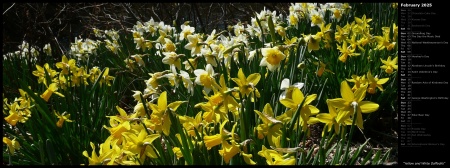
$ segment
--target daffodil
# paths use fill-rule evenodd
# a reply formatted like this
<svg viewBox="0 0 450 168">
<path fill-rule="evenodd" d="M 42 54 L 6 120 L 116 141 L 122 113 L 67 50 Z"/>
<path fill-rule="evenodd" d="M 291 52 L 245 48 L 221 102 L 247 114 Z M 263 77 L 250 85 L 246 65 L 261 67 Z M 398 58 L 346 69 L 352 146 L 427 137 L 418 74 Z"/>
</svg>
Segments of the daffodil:
<svg viewBox="0 0 450 168">
<path fill-rule="evenodd" d="M 390 35 L 390 27 L 382 27 L 383 32 L 383 36 L 376 36 L 374 37 L 376 41 L 378 44 L 376 48 L 378 50 L 382 50 L 386 48 L 388 51 L 392 50 L 395 46 L 396 42 L 391 42 Z"/>
<path fill-rule="evenodd" d="M 251 99 L 253 100 L 254 98 L 253 91 L 258 92 L 256 86 L 258 83 L 260 79 L 260 75 L 259 73 L 255 73 L 251 74 L 247 77 L 246 78 L 244 74 L 242 68 L 240 68 L 238 72 L 238 78 L 232 78 L 233 81 L 238 85 L 240 93 L 241 93 L 246 96 L 247 96 L 250 94 L 252 95 Z M 255 96 L 259 97 L 258 94 Z"/>
<path fill-rule="evenodd" d="M 167 104 L 167 93 L 168 92 L 164 91 L 159 96 L 157 104 L 150 103 L 150 107 L 153 112 L 151 115 L 151 119 L 150 119 L 155 125 L 155 126 L 154 130 L 161 131 L 167 136 L 169 135 L 170 131 L 171 122 L 170 118 L 169 113 L 174 113 L 181 104 L 187 101 L 176 101 L 169 104 Z"/>
<path fill-rule="evenodd" d="M 197 67 L 198 63 L 198 58 L 199 58 L 201 57 L 196 57 L 194 58 L 190 58 L 183 62 L 183 63 L 185 67 L 186 71 L 188 71 L 192 73 Z"/>
<path fill-rule="evenodd" d="M 325 131 L 329 132 L 334 128 L 335 135 L 336 134 L 338 134 L 340 129 L 340 124 L 351 125 L 352 123 L 350 119 L 351 118 L 348 118 L 341 123 L 337 122 L 337 120 L 338 114 L 345 114 L 343 113 L 338 113 L 338 109 L 337 111 L 336 108 L 336 107 L 330 105 L 327 100 L 328 109 L 329 113 L 320 113 L 316 115 L 316 117 L 318 120 L 326 125 L 323 130 L 322 132 L 322 136 L 324 136 Z M 328 129 L 325 129 L 326 128 Z"/>
<path fill-rule="evenodd" d="M 310 12 L 309 14 L 311 22 L 311 27 L 317 26 L 316 25 L 320 27 L 323 24 L 325 24 L 324 17 L 323 18 L 323 13 L 321 11 L 313 10 L 315 9 L 308 11 Z"/>
<path fill-rule="evenodd" d="M 194 70 L 194 74 L 196 75 L 195 83 L 200 85 L 204 86 L 204 88 L 203 90 L 208 94 L 211 90 L 212 88 L 212 84 L 215 79 L 214 78 L 214 70 L 211 65 L 212 64 L 207 64 L 205 70 L 201 69 L 198 69 Z"/>
<path fill-rule="evenodd" d="M 17 142 L 15 138 L 12 140 L 11 140 L 7 137 L 3 137 L 3 144 L 4 142 L 7 146 L 8 152 L 9 150 L 10 155 L 14 155 L 15 150 L 19 150 L 20 148 L 21 147 L 19 142 L 18 141 Z"/>
<path fill-rule="evenodd" d="M 151 158 L 157 158 L 158 154 L 157 155 L 158 152 L 153 149 L 152 144 L 153 141 L 160 137 L 160 135 L 158 134 L 151 134 L 149 135 L 145 129 L 141 129 L 137 136 L 135 133 L 129 132 L 123 132 L 122 135 L 124 136 L 125 140 L 123 144 L 124 144 L 124 150 L 137 154 L 140 157 L 141 161 L 144 161 L 146 155 L 147 156 Z"/>
<path fill-rule="evenodd" d="M 170 39 L 166 38 L 164 40 L 165 42 L 163 46 L 163 50 L 166 52 L 174 52 L 176 51 L 176 47 L 175 45 Z"/>
<path fill-rule="evenodd" d="M 60 113 L 55 111 L 54 113 L 57 117 L 59 119 L 56 124 L 58 126 L 56 127 L 62 128 L 62 126 L 65 121 L 68 122 L 73 122 L 73 121 L 69 119 L 70 115 L 70 114 L 65 113 L 67 112 L 63 112 L 61 115 Z"/>
<path fill-rule="evenodd" d="M 291 85 L 290 80 L 289 78 L 284 78 L 281 83 L 280 90 L 284 90 L 283 91 L 280 96 L 279 99 L 280 100 L 287 98 L 292 99 L 292 92 L 294 88 L 302 89 L 305 83 L 297 82 Z"/>
<path fill-rule="evenodd" d="M 185 45 L 185 49 L 190 50 L 191 50 L 191 56 L 193 56 L 201 53 L 202 44 L 201 46 L 201 44 L 202 42 L 200 38 L 199 34 L 194 34 L 196 35 L 187 35 L 187 40 L 188 38 L 189 43 Z"/>
<path fill-rule="evenodd" d="M 398 36 L 398 27 L 394 22 L 392 27 L 393 31 L 393 41 L 396 41 Z"/>
<path fill-rule="evenodd" d="M 290 121 L 294 114 L 297 109 L 300 108 L 300 118 L 298 121 L 301 125 L 303 130 L 305 131 L 307 129 L 307 125 L 311 115 L 315 115 L 319 113 L 319 109 L 312 105 L 309 104 L 316 99 L 317 95 L 317 94 L 308 95 L 307 97 L 304 96 L 300 89 L 296 88 L 294 88 L 291 99 L 284 99 L 280 100 L 281 105 L 282 104 L 290 110 L 287 111 L 283 114 L 277 117 L 278 120 L 285 121 Z M 303 101 L 303 105 L 300 107 L 302 103 Z"/>
<path fill-rule="evenodd" d="M 111 81 L 115 78 L 109 75 L 109 69 L 107 66 L 104 71 L 101 79 L 99 83 L 101 87 L 103 83 L 106 83 L 107 86 L 111 86 Z"/>
<path fill-rule="evenodd" d="M 50 43 L 46 44 L 45 44 L 43 48 L 44 53 L 48 56 L 52 56 L 52 51 Z"/>
<path fill-rule="evenodd" d="M 219 150 L 219 154 L 224 158 L 225 163 L 229 163 L 231 158 L 240 152 L 240 146 L 239 144 L 235 142 L 234 134 L 237 124 L 236 122 L 233 126 L 231 133 L 232 137 L 229 144 L 229 142 L 223 139 L 222 145 L 222 149 Z"/>
<path fill-rule="evenodd" d="M 282 133 L 280 129 L 283 125 L 281 121 L 275 119 L 272 108 L 268 102 L 264 107 L 263 112 L 257 111 L 259 110 L 254 110 L 255 112 L 260 118 L 263 123 L 258 125 L 256 128 L 258 135 L 258 139 L 262 139 L 266 136 L 268 137 L 269 145 L 279 147 L 279 142 L 273 141 L 278 137 L 282 134 Z"/>
<path fill-rule="evenodd" d="M 88 84 L 87 80 L 93 76 L 96 75 L 96 77 L 95 79 L 91 79 L 91 82 L 95 82 L 95 81 L 99 75 L 99 73 L 97 74 L 87 74 L 84 67 L 79 67 L 76 72 L 73 72 L 71 79 L 71 86 L 80 86 L 80 84 L 88 85 Z"/>
<path fill-rule="evenodd" d="M 356 90 L 362 86 L 367 84 L 367 80 L 364 74 L 363 76 L 352 75 L 352 79 L 345 79 L 349 82 L 355 83 L 352 88 L 352 92 L 356 91 Z"/>
<path fill-rule="evenodd" d="M 194 93 L 194 88 L 193 83 L 188 73 L 182 70 L 180 70 L 180 74 L 177 74 L 180 76 L 183 83 L 183 85 L 191 95 L 191 97 Z"/>
<path fill-rule="evenodd" d="M 36 65 L 37 70 L 33 71 L 32 73 L 33 75 L 38 77 L 38 83 L 43 83 L 47 86 L 48 84 L 46 78 L 46 74 L 48 75 L 50 79 L 53 79 L 58 73 L 58 72 L 50 68 L 49 64 L 45 62 L 44 67 L 42 67 L 38 65 Z"/>
<path fill-rule="evenodd" d="M 76 72 L 77 70 L 76 64 L 75 66 L 76 60 L 74 59 L 70 59 L 69 61 L 65 55 L 62 56 L 62 61 L 55 64 L 57 68 L 62 69 L 62 74 L 67 75 L 69 74 L 69 70 L 72 71 Z"/>
<path fill-rule="evenodd" d="M 336 29 L 337 31 L 335 33 L 335 38 L 338 43 L 342 43 L 343 41 L 347 40 L 349 35 L 350 35 L 350 30 L 352 26 L 351 25 L 347 23 L 344 27 L 342 27 L 338 25 L 336 25 Z"/>
<path fill-rule="evenodd" d="M 320 49 L 320 45 L 319 45 L 321 40 L 321 36 L 316 34 L 317 35 L 308 35 L 305 37 L 304 38 L 307 43 L 307 46 L 308 52 L 311 52 L 312 50 L 316 50 L 315 51 Z M 320 33 L 319 31 L 318 33 Z"/>
<path fill-rule="evenodd" d="M 235 99 L 233 95 L 234 89 L 230 89 L 226 86 L 224 76 L 222 73 L 219 80 L 219 85 L 213 80 L 213 87 L 214 95 L 209 96 L 204 92 L 206 98 L 208 102 L 199 103 L 194 106 L 196 107 L 200 107 L 204 110 L 203 117 L 206 122 L 217 122 L 221 120 L 228 120 L 228 112 L 230 111 L 233 113 L 234 117 L 239 118 L 238 109 L 240 106 Z"/>
<path fill-rule="evenodd" d="M 88 153 L 86 150 L 82 152 L 82 155 L 88 158 L 89 165 L 111 165 L 115 164 L 116 159 L 121 152 L 121 148 L 116 145 L 117 139 L 107 138 L 104 143 L 100 144 L 100 149 L 98 155 L 94 143 L 90 142 L 90 146 L 92 147 L 92 152 L 90 157 Z"/>
<path fill-rule="evenodd" d="M 180 148 L 178 147 L 173 147 L 172 150 L 175 155 L 176 155 L 177 159 L 181 159 L 179 158 L 183 157 L 183 155 Z"/>
<path fill-rule="evenodd" d="M 363 122 L 362 113 L 370 113 L 379 109 L 379 105 L 373 102 L 369 101 L 363 101 L 365 97 L 366 93 L 367 85 L 359 88 L 353 93 L 348 85 L 347 81 L 342 81 L 341 84 L 340 90 L 342 98 L 329 99 L 327 101 L 330 105 L 339 109 L 341 114 L 337 116 L 337 122 L 342 123 L 350 117 L 356 109 L 356 124 L 359 128 L 363 129 Z"/>
<path fill-rule="evenodd" d="M 368 27 L 370 27 L 370 25 L 368 23 L 372 21 L 372 19 L 368 18 L 367 19 L 365 13 L 362 18 L 354 17 L 355 21 L 356 21 L 356 23 L 364 29 Z"/>
<path fill-rule="evenodd" d="M 121 143 L 123 139 L 122 133 L 131 130 L 132 128 L 131 122 L 133 121 L 135 117 L 139 116 L 139 114 L 138 113 L 134 113 L 129 115 L 123 109 L 118 106 L 116 106 L 116 109 L 119 113 L 119 115 L 107 116 L 105 117 L 109 118 L 109 125 L 112 127 L 107 127 L 104 125 L 103 127 L 107 129 L 110 133 L 111 134 L 110 137 L 115 139 L 119 139 L 117 143 Z"/>
<path fill-rule="evenodd" d="M 235 94 L 236 89 L 232 89 L 228 88 L 225 82 L 225 79 L 223 74 L 222 73 L 219 80 L 219 84 L 217 84 L 217 82 L 213 81 L 213 85 L 214 95 L 219 94 L 223 102 L 218 104 L 221 108 L 219 109 L 225 111 L 220 111 L 225 114 L 229 111 L 231 111 L 234 115 L 234 117 L 239 118 L 238 111 L 237 109 L 241 106 L 237 103 L 236 98 L 239 97 Z M 255 94 L 256 92 L 256 97 L 260 96 L 258 91 L 256 89 Z M 210 100 L 212 99 L 207 99 Z"/>
<path fill-rule="evenodd" d="M 281 61 L 285 59 L 287 57 L 277 48 L 279 47 L 274 47 L 272 48 L 262 48 L 261 51 L 263 57 L 260 63 L 260 66 L 267 66 L 268 69 L 273 72 L 273 71 L 277 70 L 280 66 Z"/>
<path fill-rule="evenodd" d="M 249 165 L 256 165 L 257 163 L 251 159 L 253 155 L 251 154 L 247 154 L 242 151 L 240 153 L 243 157 L 245 163 Z"/>
<path fill-rule="evenodd" d="M 20 102 L 16 101 L 10 105 L 6 104 L 8 107 L 6 108 L 9 108 L 9 115 L 3 119 L 7 122 L 12 126 L 14 126 L 18 123 L 16 122 L 25 123 L 31 116 L 30 106 L 30 102 L 21 98 L 22 99 Z"/>
<path fill-rule="evenodd" d="M 331 8 L 330 10 L 332 14 L 332 19 L 335 19 L 339 22 L 342 17 L 342 12 L 341 10 L 343 9 L 335 8 Z"/>
<path fill-rule="evenodd" d="M 179 116 L 180 123 L 181 123 L 183 127 L 188 133 L 190 135 L 194 137 L 196 137 L 197 136 L 195 132 L 196 132 L 195 129 L 197 129 L 197 131 L 201 132 L 201 130 L 207 123 L 206 121 L 202 119 L 202 113 L 197 113 L 195 117 L 185 116 Z"/>
<path fill-rule="evenodd" d="M 226 120 L 222 122 L 219 129 L 220 131 L 220 133 L 219 134 L 211 135 L 207 135 L 203 136 L 203 138 L 205 145 L 207 148 L 207 150 L 209 150 L 213 147 L 222 144 L 222 141 L 228 138 L 228 135 L 225 133 L 224 128 L 225 124 L 229 121 L 227 120 Z"/>
<path fill-rule="evenodd" d="M 320 77 L 322 76 L 324 72 L 328 72 L 333 74 L 335 73 L 325 67 L 328 65 L 320 61 L 318 62 L 313 62 L 313 64 L 318 66 L 316 73 L 317 76 Z"/>
<path fill-rule="evenodd" d="M 55 83 L 51 83 L 53 84 L 50 84 L 46 91 L 42 94 L 39 96 L 42 98 L 47 102 L 48 102 L 48 100 L 53 93 L 54 93 L 61 97 L 64 97 L 64 95 L 58 92 L 57 93 L 58 88 L 57 85 L 59 84 Z"/>
<path fill-rule="evenodd" d="M 164 74 L 168 72 L 165 71 L 161 72 L 149 73 L 149 74 L 151 77 L 147 80 L 143 81 L 146 83 L 147 89 L 151 90 L 155 90 L 159 88 L 159 84 L 158 80 L 163 77 Z"/>
<path fill-rule="evenodd" d="M 268 165 L 294 165 L 296 160 L 294 156 L 284 155 L 283 155 L 276 151 L 272 149 L 267 149 L 263 144 L 262 146 L 262 150 L 258 152 L 258 155 L 265 158 Z"/>
<path fill-rule="evenodd" d="M 382 84 L 385 84 L 389 79 L 390 78 L 385 78 L 379 79 L 377 76 L 373 77 L 370 71 L 367 74 L 367 78 L 369 86 L 367 92 L 371 94 L 375 94 L 377 87 L 380 91 L 384 91 Z"/>
<path fill-rule="evenodd" d="M 136 63 L 137 61 L 137 63 L 139 66 L 140 67 L 145 67 L 145 63 L 142 58 L 143 55 L 139 54 L 133 54 L 135 55 L 131 55 L 131 59 L 132 57 Z"/>
<path fill-rule="evenodd" d="M 347 59 L 348 56 L 358 56 L 361 54 L 359 53 L 354 53 L 355 49 L 356 48 L 351 48 L 351 46 L 348 46 L 347 48 L 347 42 L 345 41 L 344 40 L 342 46 L 337 45 L 338 50 L 342 53 L 341 54 L 338 59 L 342 62 L 345 63 Z"/>
<path fill-rule="evenodd" d="M 190 35 L 195 32 L 195 27 L 191 27 L 188 25 L 183 25 L 185 24 L 181 25 L 181 30 L 182 30 L 180 34 L 179 40 L 181 41 L 186 38 L 187 38 L 188 35 Z"/>
<path fill-rule="evenodd" d="M 380 66 L 380 68 L 385 70 L 386 73 L 390 74 L 394 71 L 392 70 L 397 70 L 398 68 L 397 61 L 398 63 L 398 57 L 395 57 L 395 58 L 391 60 L 391 56 L 390 56 L 386 59 L 388 60 L 384 60 L 380 58 L 381 62 L 385 65 Z"/>
</svg>

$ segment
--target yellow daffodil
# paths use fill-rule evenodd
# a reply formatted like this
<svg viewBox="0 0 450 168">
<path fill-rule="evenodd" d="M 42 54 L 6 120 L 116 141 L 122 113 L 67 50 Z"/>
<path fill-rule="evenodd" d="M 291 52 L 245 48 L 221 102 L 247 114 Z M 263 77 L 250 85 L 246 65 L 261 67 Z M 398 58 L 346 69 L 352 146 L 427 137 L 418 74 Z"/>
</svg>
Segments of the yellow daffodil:
<svg viewBox="0 0 450 168">
<path fill-rule="evenodd" d="M 197 113 L 195 117 L 185 116 L 179 116 L 180 123 L 182 124 L 184 129 L 188 132 L 188 134 L 194 137 L 196 137 L 195 129 L 201 133 L 202 131 L 203 126 L 207 125 L 207 123 L 206 121 L 202 119 L 202 113 Z"/>
<path fill-rule="evenodd" d="M 19 106 L 19 102 L 16 101 L 10 105 L 9 106 L 9 114 L 8 116 L 4 118 L 11 126 L 15 126 L 17 123 L 18 122 L 25 123 L 31 115 L 31 111 L 29 109 L 29 102 L 26 103 L 22 102 L 21 102 Z"/>
<path fill-rule="evenodd" d="M 354 17 L 355 20 L 358 25 L 364 29 L 368 27 L 370 27 L 370 25 L 368 23 L 372 21 L 372 19 L 368 18 L 367 19 L 365 13 L 362 18 Z"/>
<path fill-rule="evenodd" d="M 139 66 L 140 67 L 145 67 L 145 63 L 142 58 L 143 55 L 139 54 L 138 54 L 131 55 L 131 58 L 134 59 L 135 63 L 136 61 Z"/>
<path fill-rule="evenodd" d="M 287 57 L 277 48 L 279 47 L 274 47 L 272 48 L 262 48 L 261 51 L 263 57 L 260 63 L 260 66 L 267 66 L 268 69 L 273 72 L 273 71 L 277 70 L 280 66 L 281 61 L 285 59 Z"/>
<path fill-rule="evenodd" d="M 265 158 L 268 165 L 294 165 L 296 160 L 294 156 L 285 155 L 281 155 L 280 153 L 275 150 L 271 149 L 267 149 L 263 144 L 262 146 L 262 150 L 258 152 L 258 155 Z"/>
<path fill-rule="evenodd" d="M 201 57 L 197 57 L 193 58 L 190 58 L 183 62 L 184 66 L 186 70 L 187 71 L 192 72 L 197 68 L 198 60 Z"/>
<path fill-rule="evenodd" d="M 54 93 L 61 97 L 64 97 L 64 95 L 56 91 L 58 90 L 57 83 L 52 83 L 43 94 L 40 95 L 40 97 L 44 99 L 47 103 L 48 101 L 48 100 L 53 93 Z"/>
<path fill-rule="evenodd" d="M 99 75 L 99 73 L 97 74 L 95 79 L 92 79 L 92 77 L 96 74 L 87 74 L 84 67 L 80 67 L 82 68 L 78 68 L 76 72 L 73 72 L 73 74 L 71 78 L 71 86 L 80 86 L 80 84 L 88 85 L 87 79 L 90 78 L 91 78 L 91 82 L 95 82 L 95 81 Z"/>
<path fill-rule="evenodd" d="M 354 113 L 355 109 L 357 114 L 356 120 L 356 124 L 359 128 L 363 129 L 363 124 L 362 113 L 370 113 L 379 109 L 379 105 L 373 102 L 369 101 L 363 101 L 365 97 L 368 84 L 358 89 L 353 93 L 348 85 L 347 81 L 342 81 L 341 84 L 340 90 L 342 98 L 330 99 L 326 101 L 332 106 L 337 108 L 342 111 L 338 112 L 343 114 L 337 116 L 337 122 L 342 123 L 350 117 Z"/>
<path fill-rule="evenodd" d="M 317 76 L 320 77 L 322 76 L 324 72 L 328 72 L 334 74 L 334 72 L 330 71 L 332 70 L 326 69 L 327 64 L 324 63 L 320 61 L 318 62 L 313 62 L 314 65 L 318 66 L 316 73 Z"/>
<path fill-rule="evenodd" d="M 292 99 L 284 99 L 280 100 L 280 103 L 284 105 L 285 107 L 289 108 L 289 110 L 283 114 L 277 117 L 278 120 L 285 121 L 290 121 L 294 114 L 297 109 L 300 108 L 300 118 L 298 121 L 301 125 L 302 126 L 302 130 L 306 131 L 307 127 L 307 124 L 309 120 L 311 115 L 314 115 L 319 113 L 319 109 L 312 105 L 309 104 L 316 99 L 317 95 L 317 94 L 308 95 L 307 97 L 304 96 L 300 89 L 296 88 L 295 87 L 292 93 Z M 303 104 L 301 108 L 300 105 L 303 103 Z"/>
<path fill-rule="evenodd" d="M 398 36 L 398 27 L 394 22 L 392 27 L 393 31 L 393 41 L 396 41 Z"/>
<path fill-rule="evenodd" d="M 58 72 L 50 68 L 49 64 L 45 62 L 44 67 L 42 67 L 38 65 L 36 65 L 37 70 L 33 71 L 32 73 L 33 75 L 38 77 L 38 83 L 43 83 L 47 86 L 48 85 L 45 75 L 46 77 L 46 71 L 50 79 L 53 79 L 58 73 Z M 44 69 L 45 67 L 45 71 Z"/>
<path fill-rule="evenodd" d="M 240 153 L 243 157 L 245 163 L 249 165 L 255 165 L 258 164 L 251 159 L 253 155 L 251 154 L 247 154 L 241 151 Z"/>
<path fill-rule="evenodd" d="M 15 150 L 19 150 L 20 148 L 21 147 L 19 142 L 18 141 L 17 142 L 15 138 L 12 140 L 11 140 L 7 137 L 3 137 L 3 144 L 4 142 L 7 146 L 8 152 L 9 150 L 10 155 L 14 155 Z"/>
<path fill-rule="evenodd" d="M 269 141 L 269 145 L 278 147 L 279 142 L 274 142 L 273 138 L 279 137 L 282 133 L 280 129 L 283 125 L 282 122 L 274 118 L 274 116 L 273 111 L 271 106 L 268 102 L 264 107 L 263 112 L 257 111 L 259 110 L 254 110 L 255 112 L 260 118 L 263 123 L 258 125 L 256 128 L 258 134 L 258 138 L 263 140 L 264 136 L 267 136 Z"/>
<path fill-rule="evenodd" d="M 378 44 L 376 48 L 378 50 L 382 50 L 386 48 L 389 51 L 393 49 L 395 47 L 396 43 L 397 42 L 391 42 L 390 35 L 390 27 L 382 27 L 383 32 L 383 36 L 376 36 L 374 37 L 376 41 Z"/>
<path fill-rule="evenodd" d="M 109 69 L 107 66 L 104 71 L 101 79 L 99 83 L 101 87 L 103 83 L 106 83 L 107 86 L 111 86 L 111 81 L 115 78 L 111 76 L 109 76 Z"/>
<path fill-rule="evenodd" d="M 159 85 L 159 84 L 158 80 L 163 77 L 164 74 L 168 72 L 165 71 L 161 72 L 149 73 L 149 74 L 151 77 L 147 80 L 143 81 L 146 83 L 147 89 L 154 90 L 158 89 Z"/>
<path fill-rule="evenodd" d="M 209 150 L 213 147 L 222 144 L 222 141 L 229 137 L 228 136 L 225 132 L 223 128 L 228 121 L 229 120 L 226 120 L 222 122 L 219 129 L 220 131 L 220 133 L 219 134 L 211 135 L 212 136 L 208 135 L 203 136 L 203 138 L 205 145 L 207 148 L 207 150 Z"/>
<path fill-rule="evenodd" d="M 62 61 L 55 64 L 57 68 L 62 69 L 62 74 L 67 75 L 69 74 L 69 70 L 72 71 L 76 72 L 77 68 L 75 64 L 76 62 L 76 60 L 74 59 L 70 59 L 69 61 L 65 55 L 62 56 Z"/>
<path fill-rule="evenodd" d="M 172 149 L 173 153 L 177 156 L 177 159 L 181 159 L 179 158 L 183 157 L 183 155 L 180 148 L 178 147 L 173 147 Z"/>
<path fill-rule="evenodd" d="M 228 112 L 231 111 L 235 117 L 239 118 L 238 111 L 237 109 L 241 106 L 236 102 L 233 96 L 234 89 L 230 89 L 226 86 L 225 81 L 223 74 L 221 74 L 219 81 L 220 85 L 213 81 L 212 85 L 215 86 L 211 88 L 213 88 L 214 94 L 209 97 L 205 91 L 203 93 L 208 102 L 202 102 L 195 105 L 195 107 L 201 107 L 205 111 L 203 114 L 203 118 L 207 122 L 217 122 L 221 120 L 228 120 Z"/>
<path fill-rule="evenodd" d="M 370 71 L 369 71 L 367 75 L 367 78 L 369 85 L 367 92 L 371 94 L 375 94 L 377 87 L 380 91 L 384 91 L 382 84 L 385 84 L 389 79 L 390 78 L 385 78 L 379 79 L 377 76 L 373 77 Z"/>
<path fill-rule="evenodd" d="M 112 165 L 116 164 L 116 158 L 119 158 L 119 155 L 122 153 L 120 147 L 116 146 L 117 140 L 118 139 L 107 138 L 104 143 L 100 144 L 100 149 L 97 156 L 96 148 L 94 144 L 95 143 L 90 142 L 92 149 L 91 157 L 89 157 L 88 153 L 85 149 L 82 153 L 87 159 L 88 157 L 89 165 Z"/>
<path fill-rule="evenodd" d="M 337 31 L 335 33 L 335 39 L 338 43 L 342 43 L 343 41 L 347 40 L 349 35 L 350 35 L 350 24 L 347 23 L 344 27 L 342 27 L 338 25 L 336 25 L 336 29 Z"/>
<path fill-rule="evenodd" d="M 219 105 L 219 110 L 225 115 L 223 116 L 227 116 L 228 111 L 231 111 L 234 115 L 234 117 L 239 118 L 238 109 L 241 106 L 237 103 L 236 98 L 240 97 L 235 95 L 237 94 L 234 94 L 236 90 L 228 88 L 225 82 L 225 79 L 223 74 L 221 74 L 218 85 L 217 82 L 213 81 L 213 90 L 215 95 L 220 95 L 220 99 L 216 99 L 216 100 L 220 100 L 224 102 L 216 101 L 210 98 L 207 98 L 210 102 L 213 101 L 217 103 L 213 103 Z M 258 90 L 256 90 L 255 89 L 256 97 L 260 97 Z"/>
<path fill-rule="evenodd" d="M 226 164 L 228 164 L 229 163 L 231 158 L 240 152 L 240 146 L 239 144 L 235 142 L 234 135 L 235 129 L 237 125 L 237 123 L 236 122 L 233 126 L 231 133 L 232 137 L 229 144 L 228 142 L 229 141 L 223 140 L 222 145 L 222 149 L 219 150 L 219 154 L 223 157 Z"/>
<path fill-rule="evenodd" d="M 304 38 L 307 43 L 308 52 L 311 52 L 312 50 L 316 50 L 315 51 L 320 49 L 320 45 L 319 45 L 321 40 L 321 36 L 316 34 L 317 35 L 308 35 L 305 37 Z M 317 33 L 322 33 L 320 32 L 319 32 Z"/>
<path fill-rule="evenodd" d="M 347 42 L 345 41 L 344 40 L 342 46 L 337 45 L 338 50 L 342 53 L 341 54 L 338 59 L 342 62 L 345 63 L 347 59 L 348 56 L 358 56 L 361 54 L 359 53 L 354 53 L 355 49 L 356 48 L 351 48 L 351 46 L 348 46 L 347 48 Z"/>
<path fill-rule="evenodd" d="M 150 119 L 155 125 L 155 126 L 154 130 L 161 131 L 167 136 L 169 135 L 170 131 L 171 122 L 170 118 L 169 113 L 174 113 L 180 105 L 187 101 L 176 101 L 169 104 L 167 104 L 167 92 L 165 91 L 160 94 L 160 95 L 158 99 L 157 105 L 152 103 L 150 104 L 150 108 L 151 108 L 153 112 L 151 115 L 151 119 Z"/>
<path fill-rule="evenodd" d="M 384 60 L 380 58 L 381 62 L 385 65 L 380 66 L 380 68 L 385 70 L 386 73 L 390 74 L 394 71 L 392 70 L 397 70 L 398 68 L 397 61 L 398 63 L 398 57 L 395 57 L 395 58 L 391 60 L 391 56 L 390 56 L 386 59 L 388 60 Z"/>
<path fill-rule="evenodd" d="M 63 112 L 61 115 L 60 113 L 55 111 L 54 113 L 57 117 L 59 119 L 56 124 L 58 126 L 56 127 L 62 128 L 62 126 L 65 121 L 68 122 L 73 122 L 73 121 L 69 119 L 70 115 L 70 114 L 65 113 L 67 112 Z"/>
<path fill-rule="evenodd" d="M 126 150 L 133 153 L 138 154 L 142 160 L 143 162 L 144 158 L 143 157 L 147 156 L 151 158 L 157 158 L 158 155 L 156 151 L 151 147 L 153 141 L 160 137 L 160 135 L 158 134 L 153 134 L 149 135 L 145 129 L 141 129 L 137 136 L 135 133 L 129 132 L 123 132 L 122 135 L 124 136 L 125 140 L 124 150 Z"/>
<path fill-rule="evenodd" d="M 340 130 L 340 124 L 350 125 L 352 124 L 352 121 L 348 118 L 341 123 L 338 122 L 337 119 L 338 114 L 339 114 L 335 107 L 330 105 L 327 100 L 327 102 L 329 113 L 320 113 L 316 115 L 316 118 L 321 122 L 325 124 L 327 129 L 324 128 L 322 132 L 322 136 L 324 136 L 325 131 L 329 132 L 334 128 L 335 135 L 336 134 L 338 134 Z M 340 113 L 343 114 L 345 113 Z"/>
<path fill-rule="evenodd" d="M 238 85 L 239 89 L 239 90 L 243 95 L 248 96 L 250 93 L 252 96 L 252 101 L 254 98 L 253 93 L 254 89 L 257 93 L 258 91 L 256 87 L 260 79 L 260 75 L 259 73 L 255 73 L 251 74 L 246 78 L 243 72 L 242 68 L 240 68 L 238 72 L 238 78 L 232 78 L 233 81 Z"/>
<path fill-rule="evenodd" d="M 359 88 L 362 86 L 367 84 L 367 81 L 365 75 L 362 76 L 352 75 L 352 79 L 345 79 L 349 82 L 355 83 L 353 87 L 352 88 L 352 92 L 354 92 Z"/>
<path fill-rule="evenodd" d="M 109 118 L 109 123 L 111 127 L 107 127 L 104 125 L 103 127 L 107 129 L 110 133 L 111 134 L 110 137 L 116 139 L 118 139 L 117 143 L 121 143 L 123 139 L 122 133 L 125 132 L 129 131 L 131 128 L 131 126 L 130 121 L 131 121 L 133 117 L 132 116 L 128 116 L 126 112 L 121 108 L 118 106 L 116 106 L 116 108 L 119 113 L 119 115 L 109 116 L 105 116 Z"/>
</svg>

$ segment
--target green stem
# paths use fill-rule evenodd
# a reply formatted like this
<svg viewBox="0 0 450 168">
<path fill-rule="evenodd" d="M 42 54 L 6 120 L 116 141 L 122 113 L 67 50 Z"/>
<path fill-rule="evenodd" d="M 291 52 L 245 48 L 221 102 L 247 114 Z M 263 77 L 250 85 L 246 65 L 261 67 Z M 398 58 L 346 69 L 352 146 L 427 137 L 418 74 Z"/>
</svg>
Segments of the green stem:
<svg viewBox="0 0 450 168">
<path fill-rule="evenodd" d="M 352 122 L 349 138 L 347 141 L 345 153 L 343 162 L 344 161 L 346 161 L 348 156 L 349 150 L 349 145 L 352 138 L 355 127 L 355 122 L 357 118 L 357 106 L 354 106 L 353 120 Z"/>
</svg>

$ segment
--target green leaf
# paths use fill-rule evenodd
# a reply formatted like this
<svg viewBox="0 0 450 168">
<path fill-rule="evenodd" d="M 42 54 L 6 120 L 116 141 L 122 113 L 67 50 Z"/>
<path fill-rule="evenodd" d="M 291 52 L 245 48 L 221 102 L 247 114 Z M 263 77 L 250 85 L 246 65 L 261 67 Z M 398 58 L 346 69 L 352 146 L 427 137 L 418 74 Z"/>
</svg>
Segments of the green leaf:
<svg viewBox="0 0 450 168">
<path fill-rule="evenodd" d="M 268 24 L 271 36 L 272 41 L 272 45 L 276 46 L 275 45 L 276 43 L 276 39 L 274 25 L 272 18 L 272 16 L 270 13 L 268 19 Z"/>
</svg>

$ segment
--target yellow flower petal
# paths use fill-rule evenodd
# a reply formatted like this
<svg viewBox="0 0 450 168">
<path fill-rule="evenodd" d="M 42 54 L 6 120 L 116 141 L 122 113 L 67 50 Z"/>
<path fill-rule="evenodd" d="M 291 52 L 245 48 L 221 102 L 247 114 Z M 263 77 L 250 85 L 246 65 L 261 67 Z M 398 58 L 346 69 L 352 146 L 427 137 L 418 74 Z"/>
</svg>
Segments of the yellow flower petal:
<svg viewBox="0 0 450 168">
<path fill-rule="evenodd" d="M 347 102 L 352 102 L 354 99 L 354 95 L 351 89 L 346 81 L 342 81 L 341 84 L 340 90 L 342 98 Z"/>
<path fill-rule="evenodd" d="M 157 111 L 164 110 L 167 108 L 167 92 L 165 91 L 161 93 L 158 99 L 158 108 L 159 110 Z"/>
<path fill-rule="evenodd" d="M 361 112 L 364 113 L 370 113 L 375 111 L 378 110 L 379 106 L 378 104 L 373 102 L 367 101 L 361 101 L 359 104 L 360 109 L 361 107 Z"/>
<path fill-rule="evenodd" d="M 346 103 L 348 102 L 344 99 L 342 98 L 337 98 L 333 99 L 328 99 L 327 101 L 331 106 L 341 109 L 341 108 L 345 108 L 347 107 Z"/>
</svg>

